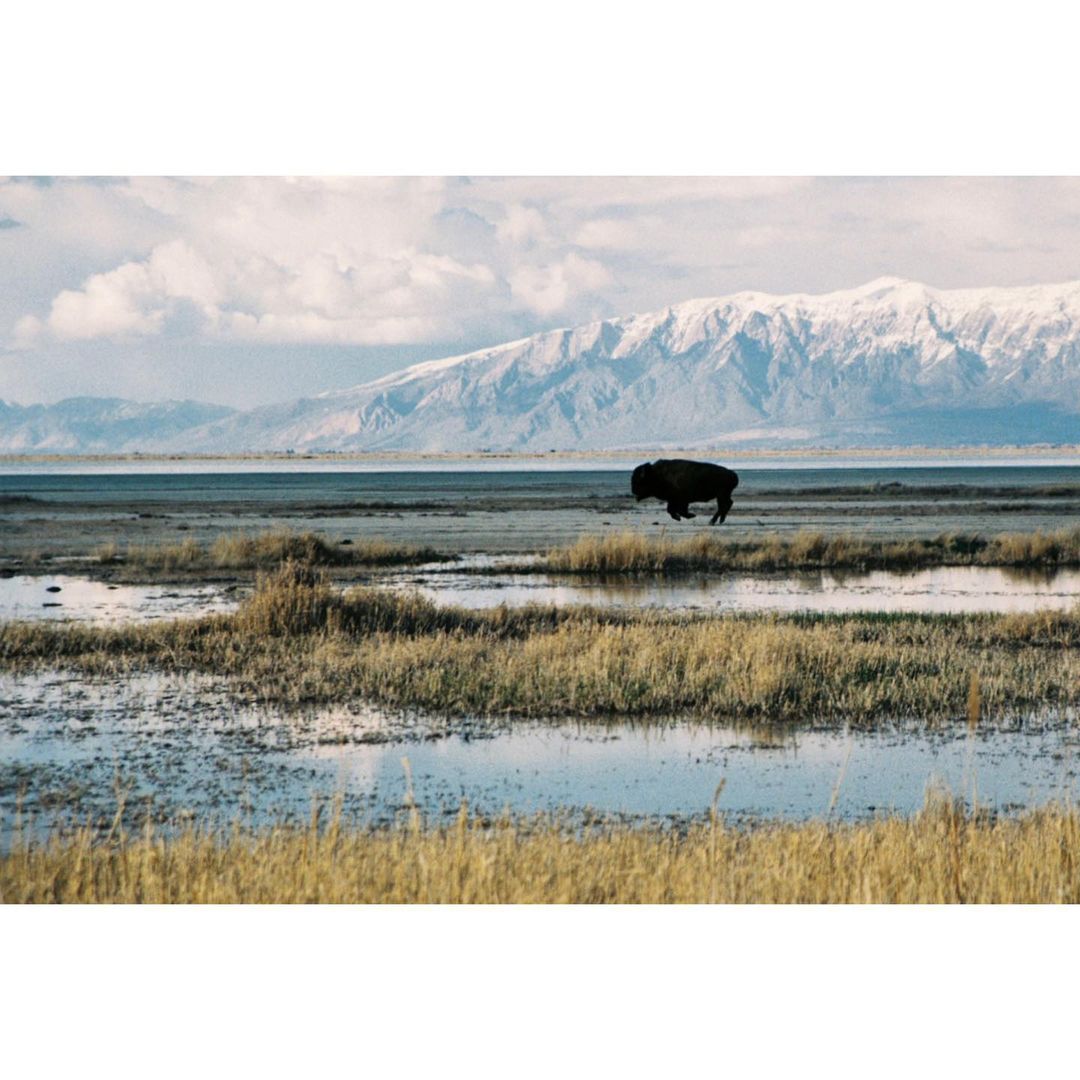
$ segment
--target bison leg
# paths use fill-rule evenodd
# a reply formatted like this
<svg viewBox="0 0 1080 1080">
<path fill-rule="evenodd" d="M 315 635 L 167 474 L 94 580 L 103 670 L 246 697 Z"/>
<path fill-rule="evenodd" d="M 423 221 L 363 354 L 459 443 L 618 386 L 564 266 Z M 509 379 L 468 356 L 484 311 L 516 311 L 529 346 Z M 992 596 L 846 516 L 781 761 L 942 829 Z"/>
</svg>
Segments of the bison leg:
<svg viewBox="0 0 1080 1080">
<path fill-rule="evenodd" d="M 674 520 L 679 521 L 681 518 L 679 510 L 674 503 L 669 502 L 666 508 L 667 512 Z"/>
<path fill-rule="evenodd" d="M 685 518 L 689 520 L 697 516 L 689 510 L 689 505 L 686 502 L 679 507 L 679 513 Z"/>
<path fill-rule="evenodd" d="M 733 504 L 731 498 L 721 496 L 718 500 L 718 507 L 717 511 L 710 520 L 710 525 L 716 525 L 718 522 L 723 523 L 726 519 L 727 514 L 730 510 Z"/>
</svg>

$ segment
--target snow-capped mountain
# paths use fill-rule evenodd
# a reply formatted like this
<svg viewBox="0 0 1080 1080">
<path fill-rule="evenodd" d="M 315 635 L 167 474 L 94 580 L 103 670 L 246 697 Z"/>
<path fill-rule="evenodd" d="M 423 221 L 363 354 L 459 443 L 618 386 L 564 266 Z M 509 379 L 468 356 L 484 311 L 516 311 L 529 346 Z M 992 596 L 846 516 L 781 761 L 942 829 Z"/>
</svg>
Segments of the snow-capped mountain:
<svg viewBox="0 0 1080 1080">
<path fill-rule="evenodd" d="M 1080 441 L 1080 284 L 945 291 L 890 277 L 832 294 L 776 296 L 754 293 L 691 301 L 651 313 L 627 316 L 545 333 L 463 356 L 423 363 L 349 390 L 232 416 L 198 431 L 199 442 L 214 449 L 283 448 L 456 450 L 487 448 L 527 450 L 829 442 L 834 444 Z"/>
<path fill-rule="evenodd" d="M 141 448 L 197 451 L 294 450 L 521 450 L 790 445 L 861 445 L 1080 442 L 1080 284 L 940 291 L 914 282 L 886 277 L 856 289 L 827 294 L 776 296 L 746 292 L 544 333 L 462 356 L 422 363 L 349 390 L 223 416 L 144 444 Z"/>
<path fill-rule="evenodd" d="M 35 452 L 60 453 L 108 453 L 151 448 L 234 412 L 231 408 L 191 401 L 171 401 L 147 404 L 112 398 L 79 397 L 67 399 L 52 405 L 22 406 L 0 400 L 0 452 L 13 453 Z"/>
</svg>

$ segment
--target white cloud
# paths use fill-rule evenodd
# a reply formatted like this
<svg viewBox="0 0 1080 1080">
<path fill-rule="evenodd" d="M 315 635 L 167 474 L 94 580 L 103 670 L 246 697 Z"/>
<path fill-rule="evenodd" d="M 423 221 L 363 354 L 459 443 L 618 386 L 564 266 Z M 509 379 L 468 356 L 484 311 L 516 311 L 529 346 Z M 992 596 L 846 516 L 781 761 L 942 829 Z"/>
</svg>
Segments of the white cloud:
<svg viewBox="0 0 1080 1080">
<path fill-rule="evenodd" d="M 39 342 L 42 336 L 43 328 L 41 321 L 33 315 L 26 315 L 17 320 L 14 326 L 12 335 L 11 348 L 16 349 L 23 349 L 30 348 Z"/>
<path fill-rule="evenodd" d="M 509 276 L 523 261 L 510 253 L 521 245 L 537 249 L 532 257 L 544 263 L 548 257 L 542 215 L 530 207 L 510 206 L 497 227 L 470 210 L 474 237 L 496 237 L 491 251 L 448 250 L 438 216 L 449 207 L 450 182 L 437 179 L 225 179 L 216 181 L 137 178 L 122 186 L 123 198 L 163 218 L 174 237 L 149 246 L 140 258 L 129 258 L 56 292 L 45 311 L 22 313 L 14 342 L 25 348 L 37 340 L 69 341 L 169 336 L 182 330 L 212 340 L 357 344 L 410 343 L 505 331 L 517 315 L 533 311 L 526 301 L 515 308 Z"/>
<path fill-rule="evenodd" d="M 559 262 L 540 267 L 526 267 L 510 276 L 514 297 L 519 299 L 532 311 L 541 316 L 553 315 L 566 310 L 572 298 L 594 293 L 611 283 L 611 275 L 602 264 L 571 252 Z"/>
<path fill-rule="evenodd" d="M 547 238 L 548 232 L 543 215 L 535 207 L 512 204 L 507 206 L 503 217 L 496 227 L 497 236 L 502 240 L 514 245 L 527 246 Z"/>
<path fill-rule="evenodd" d="M 57 341 L 74 341 L 107 338 L 126 339 L 160 334 L 179 301 L 189 301 L 210 318 L 215 314 L 221 291 L 211 266 L 181 239 L 156 246 L 146 260 L 127 262 L 113 270 L 92 275 L 77 289 L 65 289 L 54 298 L 43 327 Z M 40 327 L 20 320 L 23 336 Z"/>
<path fill-rule="evenodd" d="M 85 340 L 100 337 L 126 337 L 153 334 L 160 330 L 165 314 L 164 309 L 156 305 L 160 299 L 148 264 L 128 262 L 109 272 L 94 275 L 78 290 L 64 290 L 53 299 L 47 323 L 49 329 L 59 340 Z"/>
<path fill-rule="evenodd" d="M 215 259 L 198 252 L 184 239 L 157 245 L 145 259 L 90 276 L 76 289 L 64 289 L 54 298 L 45 321 L 27 315 L 18 325 L 18 338 L 24 347 L 45 331 L 58 341 L 157 336 L 167 331 L 173 316 L 196 314 L 204 337 L 221 340 L 363 344 L 404 343 L 457 333 L 450 316 L 471 305 L 483 311 L 484 294 L 498 286 L 498 278 L 488 266 L 416 250 L 400 250 L 389 256 L 365 253 L 340 242 L 330 249 L 290 258 L 280 252 L 273 258 L 263 246 L 226 246 Z"/>
</svg>

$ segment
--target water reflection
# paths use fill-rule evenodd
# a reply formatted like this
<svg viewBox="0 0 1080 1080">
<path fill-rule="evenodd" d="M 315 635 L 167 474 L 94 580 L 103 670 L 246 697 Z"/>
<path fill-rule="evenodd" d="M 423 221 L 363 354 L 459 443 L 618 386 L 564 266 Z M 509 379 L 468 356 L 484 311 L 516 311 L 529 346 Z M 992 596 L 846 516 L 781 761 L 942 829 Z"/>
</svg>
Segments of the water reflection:
<svg viewBox="0 0 1080 1080">
<path fill-rule="evenodd" d="M 530 603 L 664 609 L 710 612 L 764 611 L 781 612 L 1022 612 L 1072 609 L 1080 598 L 1080 570 L 1066 570 L 1053 573 L 982 567 L 937 568 L 906 573 L 833 571 L 784 575 L 737 574 L 636 579 L 623 576 L 605 579 L 532 574 L 471 573 L 434 566 L 390 575 L 376 581 L 394 589 L 416 589 L 437 603 L 477 609 Z M 58 619 L 106 623 L 194 615 L 233 610 L 242 592 L 236 588 L 206 585 L 115 585 L 69 575 L 0 577 L 0 619 Z M 498 560 L 489 558 L 477 566 L 497 568 Z"/>
<path fill-rule="evenodd" d="M 957 795 L 978 796 L 979 805 L 1005 810 L 1074 797 L 1078 749 L 1074 715 L 1048 716 L 1014 730 L 930 733 L 916 729 L 869 734 L 828 731 L 752 733 L 727 727 L 682 722 L 657 725 L 454 724 L 348 706 L 297 712 L 240 703 L 213 680 L 154 676 L 91 683 L 55 674 L 6 678 L 0 696 L 0 843 L 8 840 L 17 805 L 35 817 L 40 829 L 56 821 L 112 818 L 119 778 L 133 821 L 148 813 L 165 822 L 183 814 L 260 823 L 307 817 L 314 797 L 339 793 L 349 814 L 367 822 L 393 822 L 407 799 L 402 757 L 409 759 L 416 801 L 430 821 L 451 817 L 464 799 L 479 814 L 586 810 L 638 820 L 681 818 L 706 814 L 720 779 L 726 781 L 718 807 L 733 820 L 768 818 L 802 819 L 826 816 L 852 820 L 887 812 L 910 813 L 921 807 L 928 784 L 943 783 Z"/>
<path fill-rule="evenodd" d="M 0 579 L 0 619 L 55 619 L 107 623 L 201 614 L 228 610 L 235 605 L 234 595 L 216 586 L 168 585 L 117 585 L 69 575 L 16 576 Z"/>
<path fill-rule="evenodd" d="M 779 575 L 731 574 L 664 579 L 623 577 L 604 579 L 543 575 L 472 575 L 449 572 L 399 576 L 394 583 L 398 588 L 413 586 L 438 603 L 476 608 L 531 603 L 684 609 L 710 611 L 793 611 L 994 612 L 1021 612 L 1045 609 L 1068 610 L 1080 600 L 1080 570 L 1064 570 L 1052 574 L 986 567 L 943 567 L 905 573 L 833 571 Z"/>
</svg>

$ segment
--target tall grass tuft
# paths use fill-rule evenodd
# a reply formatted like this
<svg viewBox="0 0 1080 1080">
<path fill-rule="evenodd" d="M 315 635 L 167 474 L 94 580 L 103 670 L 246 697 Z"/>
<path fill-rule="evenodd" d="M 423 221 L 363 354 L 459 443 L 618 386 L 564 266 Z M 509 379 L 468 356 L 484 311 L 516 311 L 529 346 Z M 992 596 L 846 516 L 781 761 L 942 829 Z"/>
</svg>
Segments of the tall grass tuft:
<svg viewBox="0 0 1080 1080">
<path fill-rule="evenodd" d="M 203 569 L 266 570 L 288 561 L 326 568 L 356 566 L 372 567 L 413 564 L 443 560 L 447 557 L 427 547 L 392 543 L 379 539 L 356 540 L 348 545 L 334 544 L 312 532 L 297 533 L 287 530 L 275 530 L 254 534 L 238 532 L 220 536 L 206 549 L 191 537 L 179 544 L 152 546 L 132 546 L 123 551 L 114 546 L 110 549 L 108 561 L 121 561 L 127 566 L 150 570 Z"/>
<path fill-rule="evenodd" d="M 1051 533 L 1009 534 L 988 538 L 958 534 L 944 534 L 932 539 L 889 540 L 801 531 L 787 538 L 773 533 L 749 540 L 730 541 L 702 531 L 677 540 L 666 535 L 658 538 L 630 531 L 600 535 L 585 535 L 569 546 L 550 549 L 543 558 L 518 570 L 577 574 L 678 573 L 739 570 L 764 571 L 834 569 L 868 570 L 873 569 L 906 570 L 936 566 L 965 565 L 1054 568 L 1080 565 L 1080 528 Z"/>
<path fill-rule="evenodd" d="M 309 564 L 288 560 L 272 573 L 259 576 L 253 595 L 242 604 L 235 618 L 235 626 L 240 636 L 261 637 L 265 636 L 282 637 L 330 631 L 331 615 L 338 605 L 338 597 L 324 576 L 313 569 Z"/>
<path fill-rule="evenodd" d="M 451 825 L 424 826 L 416 813 L 389 830 L 346 826 L 335 813 L 325 820 L 315 812 L 308 826 L 210 831 L 191 826 L 169 839 L 150 831 L 100 841 L 89 828 L 41 843 L 18 841 L 0 860 L 0 903 L 1057 903 L 1080 903 L 1080 812 L 1070 807 L 1051 807 L 1000 819 L 971 813 L 945 796 L 929 795 L 923 811 L 911 818 L 891 817 L 857 825 L 822 821 L 732 828 L 718 811 L 683 830 L 600 823 L 582 830 L 552 817 L 484 822 L 462 812 Z"/>
<path fill-rule="evenodd" d="M 124 563 L 163 571 L 196 569 L 206 564 L 205 550 L 192 538 L 187 538 L 180 543 L 160 545 L 152 547 L 129 546 L 122 554 L 117 551 L 113 552 L 113 561 L 119 560 Z"/>
</svg>

